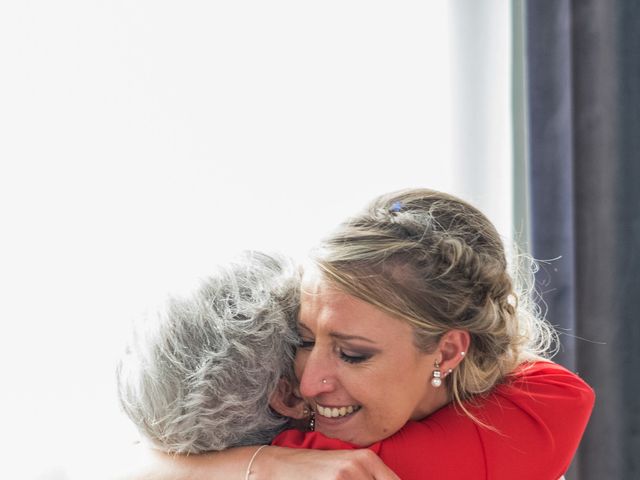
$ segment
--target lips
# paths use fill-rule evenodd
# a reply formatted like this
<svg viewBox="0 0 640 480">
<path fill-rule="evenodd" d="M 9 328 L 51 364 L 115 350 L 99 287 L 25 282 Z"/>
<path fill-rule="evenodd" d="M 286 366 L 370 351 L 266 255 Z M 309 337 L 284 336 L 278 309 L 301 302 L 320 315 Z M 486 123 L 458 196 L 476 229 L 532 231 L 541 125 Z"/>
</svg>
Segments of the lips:
<svg viewBox="0 0 640 480">
<path fill-rule="evenodd" d="M 356 412 L 361 409 L 361 406 L 353 405 L 338 407 L 326 407 L 316 403 L 316 412 L 321 416 L 327 418 L 337 418 L 344 417 L 351 414 Z"/>
</svg>

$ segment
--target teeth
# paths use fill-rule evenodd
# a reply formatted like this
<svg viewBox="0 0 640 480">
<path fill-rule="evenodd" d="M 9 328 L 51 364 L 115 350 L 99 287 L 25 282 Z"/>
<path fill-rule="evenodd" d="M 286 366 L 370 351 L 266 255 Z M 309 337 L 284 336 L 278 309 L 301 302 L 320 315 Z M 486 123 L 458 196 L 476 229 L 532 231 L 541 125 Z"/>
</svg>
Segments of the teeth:
<svg viewBox="0 0 640 480">
<path fill-rule="evenodd" d="M 338 407 L 324 407 L 320 405 L 316 405 L 317 413 L 324 417 L 329 418 L 334 418 L 343 417 L 359 410 L 359 406 L 351 406 L 336 408 Z"/>
</svg>

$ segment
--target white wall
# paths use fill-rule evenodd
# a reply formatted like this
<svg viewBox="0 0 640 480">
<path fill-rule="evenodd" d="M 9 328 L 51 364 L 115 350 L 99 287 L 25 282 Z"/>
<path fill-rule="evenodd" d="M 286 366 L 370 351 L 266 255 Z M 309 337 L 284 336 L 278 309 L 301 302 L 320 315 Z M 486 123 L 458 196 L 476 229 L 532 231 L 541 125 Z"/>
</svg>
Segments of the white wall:
<svg viewBox="0 0 640 480">
<path fill-rule="evenodd" d="M 452 163 L 455 169 L 456 187 L 473 203 L 482 207 L 505 237 L 510 238 L 512 231 L 512 158 L 513 154 L 512 131 L 511 74 L 511 12 L 510 3 L 503 0 L 455 0 L 449 3 L 450 8 L 452 49 L 452 88 L 453 130 L 455 139 L 452 144 Z"/>
<path fill-rule="evenodd" d="M 459 104 L 453 103 L 452 86 L 461 86 L 451 59 L 452 8 L 447 0 L 424 2 L 335 1 L 315 2 L 285 1 L 169 1 L 27 0 L 2 2 L 0 11 L 0 299 L 3 433 L 0 442 L 12 478 L 35 478 L 36 472 L 60 464 L 59 479 L 95 464 L 93 457 L 131 434 L 115 403 L 113 365 L 126 324 L 158 292 L 180 287 L 225 254 L 243 247 L 278 249 L 300 257 L 320 235 L 375 194 L 408 186 L 427 186 L 456 193 L 493 208 L 490 213 L 504 232 L 509 230 L 509 201 L 499 208 L 470 188 L 453 146 L 458 143 Z"/>
</svg>

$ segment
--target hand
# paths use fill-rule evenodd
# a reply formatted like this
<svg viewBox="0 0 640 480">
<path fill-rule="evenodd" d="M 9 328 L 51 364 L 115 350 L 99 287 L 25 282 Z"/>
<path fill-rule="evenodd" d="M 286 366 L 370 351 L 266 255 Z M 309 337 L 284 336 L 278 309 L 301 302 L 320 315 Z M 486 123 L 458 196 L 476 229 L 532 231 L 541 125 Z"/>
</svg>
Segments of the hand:
<svg viewBox="0 0 640 480">
<path fill-rule="evenodd" d="M 302 478 L 309 480 L 400 480 L 398 476 L 385 465 L 378 456 L 368 449 L 350 450 L 336 450 L 330 451 L 269 447 L 260 453 L 253 466 L 250 480 L 265 480 L 275 478 L 282 480 L 298 480 Z"/>
</svg>

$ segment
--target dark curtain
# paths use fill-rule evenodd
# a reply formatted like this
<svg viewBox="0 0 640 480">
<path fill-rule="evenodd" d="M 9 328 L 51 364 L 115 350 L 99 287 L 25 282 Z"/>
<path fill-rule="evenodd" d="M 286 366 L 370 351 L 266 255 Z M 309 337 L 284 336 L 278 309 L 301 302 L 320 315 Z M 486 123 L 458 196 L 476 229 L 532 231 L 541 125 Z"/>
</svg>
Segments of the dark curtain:
<svg viewBox="0 0 640 480">
<path fill-rule="evenodd" d="M 536 278 L 547 307 L 547 317 L 561 331 L 561 350 L 556 360 L 582 376 L 597 391 L 595 409 L 567 480 L 599 480 L 640 478 L 640 2 L 636 0 L 527 0 L 524 7 L 525 22 L 527 87 L 527 146 L 528 152 L 532 255 L 544 261 Z"/>
</svg>

